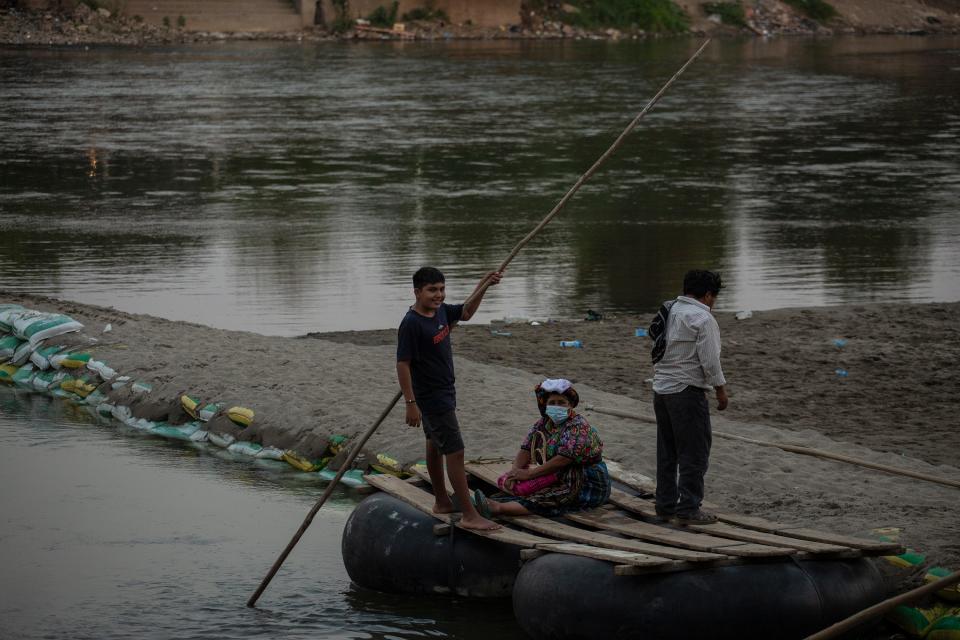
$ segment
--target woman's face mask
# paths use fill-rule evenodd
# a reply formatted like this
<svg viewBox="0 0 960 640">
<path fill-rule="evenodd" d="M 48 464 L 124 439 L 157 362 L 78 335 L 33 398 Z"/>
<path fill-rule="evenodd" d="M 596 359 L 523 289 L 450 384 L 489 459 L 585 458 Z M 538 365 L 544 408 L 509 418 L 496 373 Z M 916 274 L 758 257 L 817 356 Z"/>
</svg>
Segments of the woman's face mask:
<svg viewBox="0 0 960 640">
<path fill-rule="evenodd" d="M 547 416 L 555 425 L 560 426 L 566 421 L 569 415 L 569 410 L 567 407 L 558 405 L 548 405 L 545 410 Z"/>
</svg>

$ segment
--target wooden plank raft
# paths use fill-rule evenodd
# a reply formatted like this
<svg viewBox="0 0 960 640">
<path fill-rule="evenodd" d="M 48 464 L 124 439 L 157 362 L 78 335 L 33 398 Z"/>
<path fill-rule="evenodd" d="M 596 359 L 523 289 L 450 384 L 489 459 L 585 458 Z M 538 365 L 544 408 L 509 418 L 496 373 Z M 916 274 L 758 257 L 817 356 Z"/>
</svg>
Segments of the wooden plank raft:
<svg viewBox="0 0 960 640">
<path fill-rule="evenodd" d="M 720 523 L 725 523 L 746 529 L 774 534 L 787 538 L 825 544 L 829 546 L 860 550 L 863 555 L 885 555 L 903 553 L 903 548 L 899 543 L 869 539 L 846 535 L 820 531 L 797 525 L 778 523 L 758 517 L 727 512 L 717 505 L 704 501 L 704 506 L 717 516 Z M 617 463 L 609 461 L 608 468 L 613 479 L 644 494 L 655 494 L 655 485 L 650 478 L 627 470 Z M 709 532 L 722 536 L 731 532 L 720 525 L 693 525 L 688 528 Z M 630 501 L 630 506 L 618 505 L 642 515 L 655 514 L 653 501 L 646 501 L 649 507 L 645 512 L 637 510 L 641 508 L 637 502 Z M 811 553 L 833 553 L 833 551 L 822 550 Z"/>
<path fill-rule="evenodd" d="M 598 548 L 580 544 L 561 542 L 505 527 L 492 531 L 482 531 L 463 528 L 459 523 L 459 519 L 452 514 L 433 514 L 434 495 L 408 482 L 387 474 L 365 476 L 368 483 L 396 498 L 441 521 L 473 534 L 500 542 L 525 548 L 588 557 L 628 566 L 655 569 L 678 564 L 674 560 L 621 550 Z"/>
<path fill-rule="evenodd" d="M 649 543 L 634 539 L 618 537 L 603 533 L 579 528 L 536 515 L 516 517 L 498 517 L 499 520 L 504 520 L 515 526 L 562 540 L 577 542 L 603 548 L 634 552 L 691 563 L 718 563 L 732 558 L 722 554 L 703 552 Z M 425 469 L 413 466 L 412 471 L 416 477 L 429 483 L 430 479 Z M 445 482 L 448 494 L 452 494 L 452 490 L 446 477 Z"/>
<path fill-rule="evenodd" d="M 566 514 L 566 518 L 580 524 L 615 532 L 659 544 L 696 551 L 751 558 L 789 556 L 797 553 L 796 549 L 787 547 L 753 543 L 713 536 L 702 533 L 692 533 L 636 520 L 623 513 L 611 512 L 601 509 Z M 495 486 L 497 478 L 510 468 L 510 463 L 482 464 L 469 462 L 466 466 L 468 473 Z"/>
</svg>

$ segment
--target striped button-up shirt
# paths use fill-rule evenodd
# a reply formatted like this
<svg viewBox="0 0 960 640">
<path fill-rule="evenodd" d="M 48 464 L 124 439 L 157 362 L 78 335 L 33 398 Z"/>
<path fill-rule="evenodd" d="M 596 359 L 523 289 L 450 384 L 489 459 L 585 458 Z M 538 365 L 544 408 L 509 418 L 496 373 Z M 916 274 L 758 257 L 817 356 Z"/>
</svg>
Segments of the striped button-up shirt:
<svg viewBox="0 0 960 640">
<path fill-rule="evenodd" d="M 670 310 L 666 331 L 666 348 L 662 360 L 655 365 L 653 391 L 659 394 L 668 394 L 680 392 L 689 385 L 705 389 L 726 385 L 720 362 L 721 345 L 719 327 L 708 306 L 690 297 L 679 296 Z"/>
</svg>

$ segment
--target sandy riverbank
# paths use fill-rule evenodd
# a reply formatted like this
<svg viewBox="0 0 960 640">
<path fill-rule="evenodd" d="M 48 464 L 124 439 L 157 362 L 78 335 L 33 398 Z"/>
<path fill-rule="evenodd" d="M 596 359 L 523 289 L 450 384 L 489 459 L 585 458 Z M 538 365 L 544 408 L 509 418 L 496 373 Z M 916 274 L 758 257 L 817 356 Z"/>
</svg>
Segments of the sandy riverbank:
<svg viewBox="0 0 960 640">
<path fill-rule="evenodd" d="M 718 313 L 725 343 L 724 362 L 731 389 L 731 409 L 715 418 L 715 429 L 765 440 L 796 443 L 960 480 L 954 396 L 960 380 L 960 337 L 952 319 L 960 309 L 960 303 L 920 305 L 875 305 L 762 312 L 743 322 Z M 227 331 L 53 299 L 0 292 L 0 301 L 69 314 L 86 325 L 86 333 L 101 340 L 92 353 L 122 373 L 154 384 L 151 403 L 172 406 L 181 393 L 253 408 L 257 417 L 243 438 L 315 454 L 332 433 L 356 434 L 371 424 L 395 391 L 393 331 L 322 334 L 306 338 L 283 338 Z M 632 335 L 646 318 L 612 317 L 598 322 L 565 322 L 540 325 L 465 326 L 454 332 L 460 415 L 469 456 L 511 456 L 536 413 L 531 388 L 544 375 L 576 378 L 584 404 L 649 415 L 647 340 Z M 955 530 L 957 489 L 717 438 L 708 479 L 708 498 L 726 507 L 782 521 L 802 523 L 848 533 L 861 533 L 878 526 L 902 527 L 904 541 L 946 564 L 960 565 L 960 547 Z M 649 475 L 654 471 L 655 439 L 653 425 L 586 411 L 605 439 L 607 455 Z M 371 443 L 371 451 L 388 453 L 405 462 L 421 457 L 422 435 L 406 427 L 397 408 Z M 582 339 L 584 349 L 559 349 L 559 339 Z M 835 337 L 848 340 L 843 349 L 834 345 Z M 492 328 L 511 333 L 510 337 L 490 334 Z M 837 367 L 850 373 L 838 378 Z M 108 322 L 113 331 L 100 333 Z"/>
</svg>

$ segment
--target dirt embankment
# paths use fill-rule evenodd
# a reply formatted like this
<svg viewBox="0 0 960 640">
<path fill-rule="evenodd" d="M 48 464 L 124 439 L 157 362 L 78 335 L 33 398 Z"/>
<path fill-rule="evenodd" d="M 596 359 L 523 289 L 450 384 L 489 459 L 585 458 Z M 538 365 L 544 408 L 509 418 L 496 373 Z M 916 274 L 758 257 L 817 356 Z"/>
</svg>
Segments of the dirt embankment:
<svg viewBox="0 0 960 640">
<path fill-rule="evenodd" d="M 382 40 L 519 39 L 637 39 L 652 35 L 641 30 L 585 29 L 570 26 L 548 16 L 518 12 L 516 23 L 502 25 L 496 28 L 431 21 L 407 23 L 403 32 L 360 26 L 344 33 L 334 34 L 321 27 L 281 32 L 188 31 L 175 23 L 168 25 L 150 25 L 132 16 L 114 13 L 104 8 L 94 10 L 82 2 L 68 9 L 30 10 L 11 0 L 0 0 L 0 44 L 25 45 L 156 45 L 234 39 L 304 40 L 310 41 L 344 39 Z M 913 34 L 960 33 L 960 0 L 829 0 L 838 15 L 828 19 L 815 20 L 783 0 L 752 0 L 741 3 L 744 11 L 744 24 L 727 24 L 716 14 L 707 14 L 702 0 L 674 0 L 690 17 L 691 33 L 730 36 L 748 34 L 756 36 L 862 34 Z"/>
</svg>

